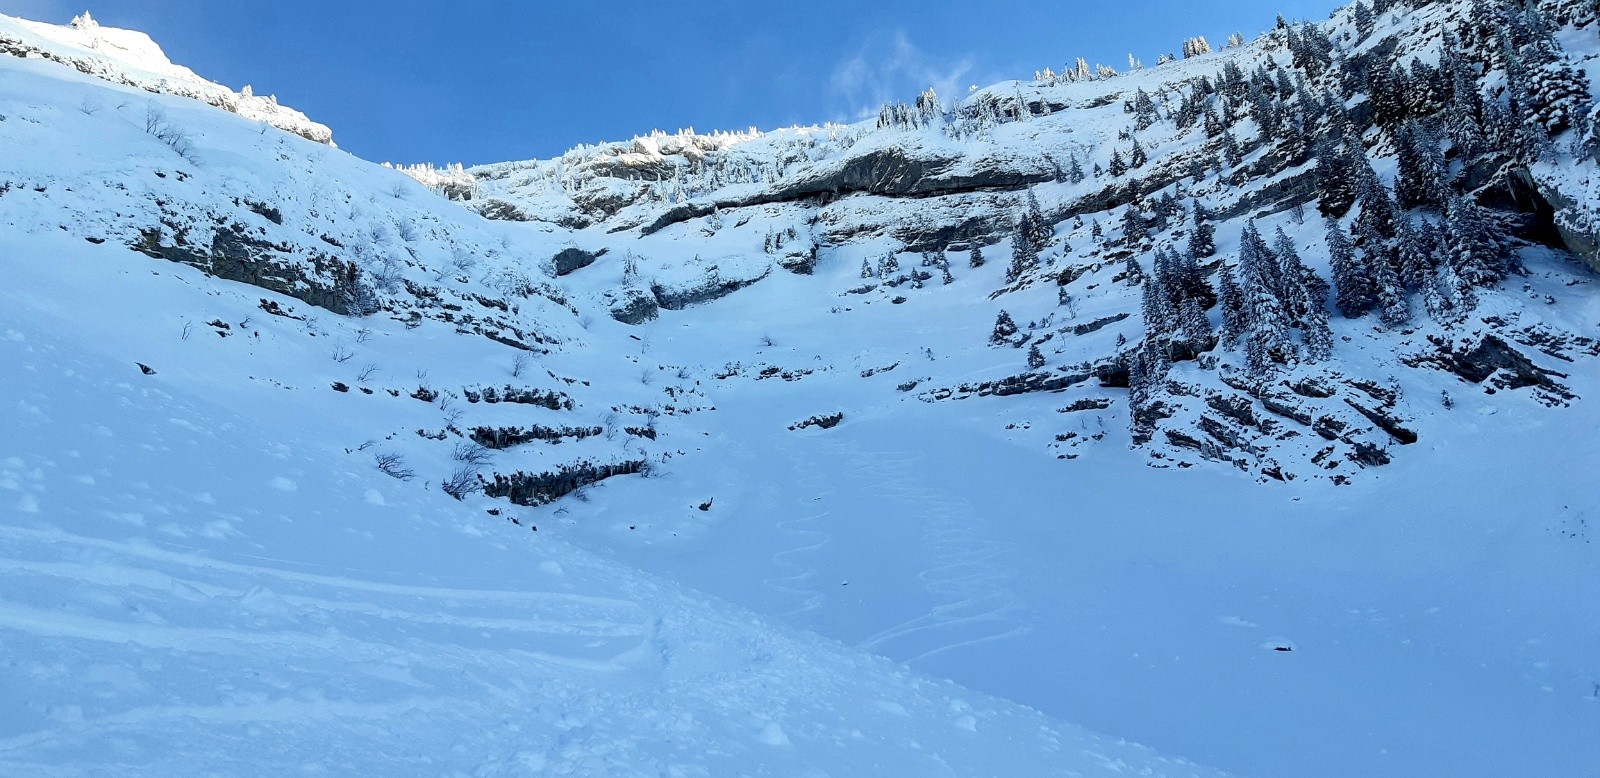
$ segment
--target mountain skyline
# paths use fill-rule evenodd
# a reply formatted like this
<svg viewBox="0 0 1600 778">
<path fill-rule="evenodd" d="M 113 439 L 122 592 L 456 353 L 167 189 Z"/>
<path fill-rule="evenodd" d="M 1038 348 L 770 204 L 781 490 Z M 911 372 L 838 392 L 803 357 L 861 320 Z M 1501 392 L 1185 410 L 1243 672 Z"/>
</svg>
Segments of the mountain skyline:
<svg viewBox="0 0 1600 778">
<path fill-rule="evenodd" d="M 762 7 L 722 0 L 664 13 L 653 3 L 469 3 L 446 7 L 422 0 L 387 3 L 212 3 L 201 0 L 106 0 L 83 7 L 74 0 L 0 0 L 0 11 L 60 24 L 87 10 L 106 26 L 143 30 L 160 41 L 174 59 L 236 89 L 249 84 L 338 128 L 341 145 L 367 159 L 400 163 L 475 164 L 557 156 L 576 145 L 626 139 L 656 130 L 743 130 L 859 120 L 890 100 L 909 100 L 932 85 L 949 101 L 963 97 L 970 86 L 1031 77 L 1036 70 L 1061 67 L 1079 56 L 1123 70 L 1130 53 L 1152 64 L 1161 53 L 1179 51 L 1183 39 L 1202 34 L 1219 46 L 1235 31 L 1253 39 L 1281 13 L 1291 19 L 1321 20 L 1339 4 L 1330 0 L 1232 0 L 1199 10 L 1191 3 L 1155 0 L 1047 11 L 1023 0 L 1007 0 L 981 14 L 954 4 L 826 2 Z"/>
</svg>

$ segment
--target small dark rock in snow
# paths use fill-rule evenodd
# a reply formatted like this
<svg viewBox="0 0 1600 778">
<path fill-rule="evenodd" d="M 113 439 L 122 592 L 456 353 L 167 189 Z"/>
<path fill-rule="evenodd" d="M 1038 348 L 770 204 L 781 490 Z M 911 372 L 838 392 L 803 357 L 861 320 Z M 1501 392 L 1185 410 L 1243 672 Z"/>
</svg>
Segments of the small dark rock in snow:
<svg viewBox="0 0 1600 778">
<path fill-rule="evenodd" d="M 142 363 L 136 363 L 136 364 L 144 375 L 153 375 L 157 372 L 152 368 Z"/>
<path fill-rule="evenodd" d="M 704 512 L 708 512 L 711 508 L 714 500 L 707 500 L 706 502 L 702 503 L 698 506 L 698 510 Z"/>
</svg>

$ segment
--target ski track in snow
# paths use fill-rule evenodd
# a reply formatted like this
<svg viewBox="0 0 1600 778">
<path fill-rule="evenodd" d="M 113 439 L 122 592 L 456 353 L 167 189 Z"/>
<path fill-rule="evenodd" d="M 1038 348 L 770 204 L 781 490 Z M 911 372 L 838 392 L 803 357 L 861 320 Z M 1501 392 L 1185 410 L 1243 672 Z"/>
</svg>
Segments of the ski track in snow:
<svg viewBox="0 0 1600 778">
<path fill-rule="evenodd" d="M 860 647 L 911 663 L 965 646 L 1026 634 L 1029 628 L 1013 619 L 1024 608 L 1008 582 L 1015 574 L 1001 562 L 1014 546 L 1010 542 L 985 538 L 987 521 L 965 497 L 940 488 L 918 473 L 918 464 L 926 459 L 924 454 L 905 452 L 864 452 L 849 444 L 828 443 L 821 446 L 828 456 L 848 460 L 851 471 L 873 474 L 865 493 L 886 501 L 918 529 L 925 550 L 919 559 L 925 566 L 915 575 L 926 592 L 941 602 L 923 614 L 885 628 L 857 643 Z"/>
<path fill-rule="evenodd" d="M 802 544 L 776 553 L 771 558 L 774 569 L 798 571 L 790 574 L 766 578 L 763 582 L 765 587 L 783 594 L 798 597 L 801 605 L 778 614 L 780 618 L 791 620 L 822 608 L 825 601 L 821 591 L 817 587 L 817 568 L 803 561 L 805 557 L 820 551 L 833 542 L 833 535 L 820 528 L 831 513 L 827 509 L 801 517 L 781 520 L 776 525 L 779 530 L 799 540 Z M 795 482 L 803 494 L 815 494 L 814 501 L 821 502 L 836 492 L 810 457 L 793 456 L 796 475 Z"/>
</svg>

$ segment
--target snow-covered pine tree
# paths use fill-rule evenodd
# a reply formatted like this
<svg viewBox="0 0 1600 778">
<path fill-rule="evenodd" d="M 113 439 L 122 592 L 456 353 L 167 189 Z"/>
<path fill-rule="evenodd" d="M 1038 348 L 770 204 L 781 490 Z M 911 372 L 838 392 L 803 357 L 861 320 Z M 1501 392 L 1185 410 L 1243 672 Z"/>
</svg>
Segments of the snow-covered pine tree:
<svg viewBox="0 0 1600 778">
<path fill-rule="evenodd" d="M 1279 365 L 1287 364 L 1294 359 L 1297 350 L 1291 336 L 1291 322 L 1280 300 L 1277 263 L 1253 223 L 1246 225 L 1241 241 L 1240 261 L 1241 287 L 1248 330 L 1244 335 L 1247 369 L 1255 378 L 1265 378 Z"/>
<path fill-rule="evenodd" d="M 1253 221 L 1248 221 L 1241 234 L 1240 245 L 1240 262 L 1241 284 L 1247 284 L 1252 273 L 1258 276 L 1267 289 L 1278 299 L 1281 306 L 1286 296 L 1284 280 L 1277 257 L 1260 233 Z"/>
<path fill-rule="evenodd" d="M 1039 257 L 1025 219 L 1022 219 L 1013 231 L 1012 238 L 1012 258 L 1006 272 L 1006 279 L 1008 283 L 1015 282 L 1029 271 L 1037 267 L 1039 263 Z"/>
<path fill-rule="evenodd" d="M 1135 127 L 1137 131 L 1142 131 L 1154 125 L 1159 119 L 1159 114 L 1156 104 L 1149 94 L 1141 88 L 1136 91 L 1131 108 L 1135 118 Z M 1134 163 L 1134 167 L 1139 167 L 1140 163 Z"/>
<path fill-rule="evenodd" d="M 1472 198 L 1465 196 L 1454 196 L 1448 203 L 1444 229 L 1446 254 L 1454 272 L 1467 286 L 1489 286 L 1505 278 L 1509 271 L 1509 264 L 1503 257 L 1488 217 Z"/>
<path fill-rule="evenodd" d="M 1215 347 L 1216 339 L 1207 315 L 1197 300 L 1186 297 L 1182 299 L 1178 312 L 1178 333 L 1188 345 L 1191 351 L 1196 353 L 1208 351 Z"/>
<path fill-rule="evenodd" d="M 1411 318 L 1404 283 L 1391 262 L 1383 261 L 1369 264 L 1376 294 L 1376 304 L 1381 322 L 1391 327 L 1397 327 L 1409 322 Z"/>
<path fill-rule="evenodd" d="M 1330 260 L 1336 307 L 1346 318 L 1358 318 L 1372 309 L 1376 302 L 1376 289 L 1368 270 L 1357 258 L 1354 245 L 1335 220 L 1329 219 L 1327 226 L 1327 244 Z"/>
<path fill-rule="evenodd" d="M 1400 208 L 1407 209 L 1421 207 L 1438 208 L 1442 206 L 1447 172 L 1444 158 L 1437 135 L 1430 128 L 1415 121 L 1408 121 L 1402 125 L 1396 135 L 1396 156 L 1398 171 L 1395 186 L 1395 196 Z"/>
<path fill-rule="evenodd" d="M 1374 15 L 1370 6 L 1363 2 L 1356 2 L 1353 13 L 1358 39 L 1364 40 L 1370 36 L 1374 29 Z"/>
<path fill-rule="evenodd" d="M 1400 278 L 1406 289 L 1420 292 L 1432 277 L 1437 255 L 1441 250 L 1436 237 L 1437 227 L 1425 219 L 1420 222 L 1402 219 L 1397 242 L 1397 254 Z"/>
<path fill-rule="evenodd" d="M 1142 341 L 1138 346 L 1124 355 L 1128 367 L 1130 424 L 1134 444 L 1148 443 L 1155 429 L 1157 404 L 1156 399 L 1164 387 L 1171 368 L 1171 363 L 1164 347 L 1149 341 Z"/>
<path fill-rule="evenodd" d="M 1137 285 L 1143 283 L 1146 279 L 1146 275 L 1142 266 L 1134 256 L 1129 256 L 1126 262 L 1124 274 L 1129 285 Z"/>
<path fill-rule="evenodd" d="M 1126 206 L 1122 219 L 1123 244 L 1131 248 L 1136 246 L 1148 238 L 1147 227 L 1145 217 L 1138 201 L 1137 200 Z"/>
<path fill-rule="evenodd" d="M 1189 243 L 1189 254 L 1197 260 L 1214 256 L 1217 251 L 1215 240 L 1215 228 L 1210 222 L 1210 214 L 1197 199 L 1192 206 L 1193 226 Z"/>
<path fill-rule="evenodd" d="M 1039 348 L 1037 344 L 1031 345 L 1027 355 L 1027 364 L 1030 369 L 1038 369 L 1045 366 L 1046 360 Z"/>
<path fill-rule="evenodd" d="M 1054 237 L 1054 229 L 1044 216 L 1042 209 L 1033 191 L 1029 189 L 1026 196 L 1026 203 L 1027 209 L 1023 219 L 1024 228 L 1027 232 L 1033 246 L 1040 248 L 1050 245 Z"/>
<path fill-rule="evenodd" d="M 1447 326 L 1462 321 L 1478 302 L 1470 284 L 1461 279 L 1450 262 L 1438 262 L 1433 274 L 1423 288 L 1424 303 L 1431 318 Z"/>
<path fill-rule="evenodd" d="M 1129 168 L 1119 150 L 1114 149 L 1109 161 L 1107 171 L 1114 177 L 1120 177 L 1126 174 Z"/>
<path fill-rule="evenodd" d="M 1318 195 L 1318 210 L 1324 217 L 1339 218 L 1345 216 L 1356 201 L 1358 179 L 1351 167 L 1353 153 L 1349 152 L 1340 144 L 1325 138 L 1315 144 L 1313 154 L 1316 159 L 1316 180 Z"/>
<path fill-rule="evenodd" d="M 1222 158 L 1229 168 L 1236 167 L 1243 161 L 1243 151 L 1231 129 L 1225 129 L 1221 135 Z"/>
<path fill-rule="evenodd" d="M 1128 164 L 1131 168 L 1136 169 L 1141 168 L 1148 163 L 1149 159 L 1146 151 L 1136 137 L 1132 143 Z"/>
<path fill-rule="evenodd" d="M 990 345 L 1011 345 L 1011 340 L 1018 334 L 1019 329 L 1015 322 L 1008 312 L 1002 309 L 999 313 L 990 338 Z"/>
<path fill-rule="evenodd" d="M 1398 213 L 1389 188 L 1382 183 L 1362 153 L 1357 169 L 1359 213 L 1352 227 L 1358 241 L 1365 244 L 1371 239 L 1385 245 L 1385 256 L 1388 243 L 1398 235 Z M 1374 251 L 1373 247 L 1367 245 L 1368 251 Z"/>
<path fill-rule="evenodd" d="M 969 258 L 969 267 L 974 268 L 982 267 L 986 261 L 980 247 L 975 244 L 971 250 Z"/>
<path fill-rule="evenodd" d="M 1223 347 L 1231 349 L 1237 346 L 1241 338 L 1248 328 L 1248 320 L 1242 291 L 1235 280 L 1233 270 L 1225 266 L 1219 271 L 1219 307 L 1222 324 L 1220 333 Z"/>
<path fill-rule="evenodd" d="M 1464 155 L 1473 156 L 1482 151 L 1487 141 L 1483 124 L 1485 106 L 1478 82 L 1476 67 L 1461 53 L 1459 40 L 1454 33 L 1446 32 L 1442 43 L 1439 68 L 1448 84 L 1449 93 L 1448 104 L 1450 109 L 1442 114 L 1446 136 Z"/>
<path fill-rule="evenodd" d="M 1305 285 L 1306 277 L 1312 273 L 1301 258 L 1292 238 L 1280 226 L 1275 232 L 1272 244 L 1272 254 L 1277 261 L 1281 298 L 1285 312 L 1298 327 L 1314 303 Z"/>
<path fill-rule="evenodd" d="M 1579 123 L 1591 104 L 1588 80 L 1584 72 L 1570 62 L 1555 41 L 1549 28 L 1535 8 L 1528 10 L 1534 40 L 1516 52 L 1515 67 L 1507 67 L 1513 93 L 1522 101 L 1525 112 L 1525 121 L 1546 137 L 1552 137 Z"/>
</svg>

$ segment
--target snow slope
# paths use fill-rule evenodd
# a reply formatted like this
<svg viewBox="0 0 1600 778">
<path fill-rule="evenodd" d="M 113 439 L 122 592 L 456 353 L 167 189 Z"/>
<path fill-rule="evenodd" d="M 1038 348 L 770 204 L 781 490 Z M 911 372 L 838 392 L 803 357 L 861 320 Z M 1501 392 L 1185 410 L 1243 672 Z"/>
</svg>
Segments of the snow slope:
<svg viewBox="0 0 1600 778">
<path fill-rule="evenodd" d="M 1284 374 L 1333 386 L 1331 396 L 1288 398 L 1351 426 L 1349 438 L 1393 452 L 1387 467 L 1316 456 L 1335 440 L 1235 426 L 1266 454 L 1238 465 L 1130 437 L 1126 390 L 1084 372 L 1144 333 L 1122 250 L 1090 237 L 1094 222 L 1115 233 L 1130 181 L 1056 181 L 1061 150 L 1104 165 L 1131 121 L 1119 102 L 1129 93 L 1283 56 L 1272 40 L 1089 84 L 1001 84 L 982 93 L 1041 107 L 1030 119 L 933 128 L 855 126 L 645 139 L 576 150 L 565 159 L 459 171 L 405 170 L 469 206 L 438 199 L 401 173 L 177 96 L 151 94 L 38 59 L 0 59 L 0 137 L 16 152 L 0 159 L 1 378 L 0 673 L 28 704 L 0 709 L 0 771 L 32 774 L 314 771 L 396 774 L 1211 774 L 1169 752 L 1231 773 L 1273 775 L 1595 775 L 1600 684 L 1593 429 L 1600 427 L 1597 279 L 1567 252 L 1523 240 L 1513 244 L 1528 272 L 1486 292 L 1469 322 L 1384 328 L 1370 318 L 1335 321 L 1335 360 Z M 1298 169 L 1274 169 L 1271 148 L 1251 146 L 1240 165 L 1251 186 L 1168 181 L 1217 213 L 1220 256 L 1235 254 L 1244 220 L 1289 233 L 1313 269 L 1328 274 L 1320 227 L 1288 207 Z M 1501 337 L 1558 385 L 1504 388 L 1435 368 L 1430 336 L 1455 345 Z M 1216 419 L 1239 355 L 1219 352 L 1217 365 L 1173 368 L 1176 432 Z M 1057 227 L 1038 269 L 1006 280 L 1007 232 L 1031 192 Z M 644 472 L 513 502 L 475 489 L 585 466 L 641 468 Z M 1208 143 L 1159 123 L 1145 136 L 1155 168 L 1177 168 Z M 1029 369 L 1024 348 L 989 343 L 1002 308 L 1048 361 Z M 1416 17 L 1388 14 L 1379 30 L 1411 40 L 1451 10 L 1439 3 Z M 1352 408 L 1382 401 L 1419 438 L 1404 445 Z M 922 261 L 925 248 L 951 263 L 950 284 Z M 1181 245 L 1181 227 L 1154 234 L 1154 245 Z M 982 245 L 990 263 L 968 267 L 968 246 Z M 1015 394 L 1016 378 L 1060 384 Z M 890 255 L 904 269 L 861 276 Z M 799 425 L 838 412 L 837 427 Z"/>
<path fill-rule="evenodd" d="M 383 368 L 367 377 L 399 387 L 433 365 L 486 375 L 490 357 L 509 368 L 515 348 L 434 320 L 375 317 L 356 323 L 256 287 L 209 278 L 197 268 L 144 256 L 123 243 L 121 229 L 214 185 L 274 195 L 289 223 L 314 194 L 295 187 L 281 154 L 307 154 L 319 170 L 374 209 L 401 199 L 386 189 L 399 175 L 290 138 L 282 141 L 231 115 L 173 101 L 162 106 L 193 134 L 199 166 L 168 155 L 133 122 L 109 118 L 50 144 L 29 131 L 87 99 L 112 107 L 144 98 L 50 64 L 7 60 L 0 101 L 13 147 L 29 150 L 7 160 L 0 316 L 4 444 L 0 457 L 0 673 L 10 704 L 0 707 L 0 773 L 37 775 L 316 772 L 375 774 L 856 774 L 886 770 L 933 774 L 1213 773 L 755 616 L 451 499 L 435 487 L 423 440 L 405 427 L 437 407 L 399 394 L 332 391 L 328 383 L 363 369 L 329 357 L 342 344 Z M 437 236 L 467 239 L 494 226 L 420 195 L 410 214 Z M 375 470 L 372 453 L 393 443 L 429 481 L 392 479 Z M 120 208 L 110 194 L 177 180 L 191 185 Z"/>
</svg>

